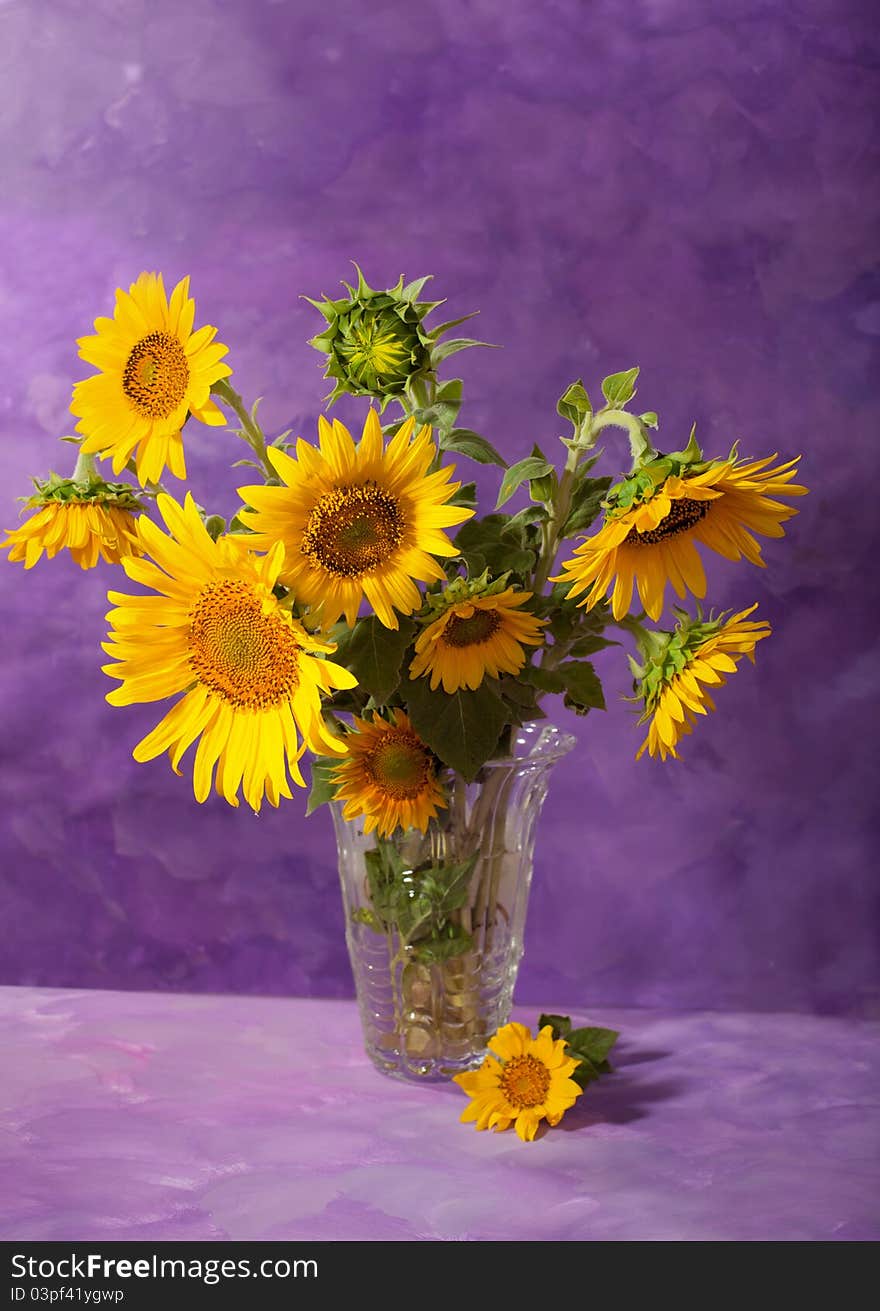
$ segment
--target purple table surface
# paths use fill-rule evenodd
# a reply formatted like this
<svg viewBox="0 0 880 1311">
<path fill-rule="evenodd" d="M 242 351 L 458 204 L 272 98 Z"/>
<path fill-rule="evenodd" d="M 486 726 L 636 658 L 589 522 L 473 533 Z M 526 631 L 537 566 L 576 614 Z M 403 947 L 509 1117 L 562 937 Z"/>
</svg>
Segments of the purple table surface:
<svg viewBox="0 0 880 1311">
<path fill-rule="evenodd" d="M 560 1126 L 529 1145 L 508 1134 L 479 1133 L 457 1122 L 465 1097 L 454 1085 L 414 1087 L 377 1074 L 362 1053 L 356 1007 L 350 1002 L 0 988 L 0 1174 L 7 1179 L 0 1202 L 0 1238 L 8 1240 L 866 1240 L 880 1238 L 880 1090 L 877 1024 L 804 1015 L 611 1010 L 588 1018 L 622 1029 L 616 1074 L 588 1091 Z M 517 1014 L 534 1025 L 532 1011 Z"/>
</svg>

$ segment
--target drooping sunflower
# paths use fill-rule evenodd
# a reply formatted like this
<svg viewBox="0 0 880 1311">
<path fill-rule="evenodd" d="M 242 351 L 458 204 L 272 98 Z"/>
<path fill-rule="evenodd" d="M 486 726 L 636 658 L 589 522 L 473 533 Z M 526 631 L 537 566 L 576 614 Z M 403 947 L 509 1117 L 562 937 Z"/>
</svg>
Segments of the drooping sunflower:
<svg viewBox="0 0 880 1311">
<path fill-rule="evenodd" d="M 454 1081 L 473 1099 L 460 1116 L 462 1122 L 474 1122 L 478 1131 L 493 1128 L 496 1132 L 506 1130 L 513 1124 L 519 1137 L 525 1142 L 534 1139 L 539 1123 L 545 1119 L 552 1127 L 558 1123 L 584 1090 L 570 1077 L 579 1064 L 578 1059 L 566 1056 L 564 1038 L 554 1040 L 552 1028 L 546 1024 L 533 1039 L 529 1029 L 520 1023 L 511 1023 L 498 1030 L 489 1043 L 490 1053 L 478 1070 L 454 1076 Z"/>
<path fill-rule="evenodd" d="M 122 685 L 107 695 L 110 704 L 123 705 L 180 696 L 155 729 L 133 748 L 135 760 L 147 761 L 167 750 L 176 773 L 184 752 L 199 738 L 193 769 L 194 793 L 200 803 L 209 795 L 216 765 L 216 791 L 237 807 L 239 787 L 255 812 L 265 796 L 276 807 L 281 796 L 291 798 L 287 772 L 297 785 L 304 785 L 298 762 L 305 748 L 324 755 L 344 753 L 346 745 L 327 728 L 322 715 L 320 694 L 355 685 L 355 678 L 339 665 L 318 657 L 335 649 L 312 636 L 280 606 L 273 593 L 283 553 L 279 545 L 264 558 L 248 553 L 239 540 L 224 536 L 213 542 L 189 493 L 183 506 L 164 493 L 156 501 L 169 533 L 142 516 L 138 523 L 139 544 L 154 562 L 125 558 L 122 565 L 130 579 L 151 588 L 154 595 L 107 594 L 116 608 L 107 615 L 113 628 L 104 649 L 116 662 L 102 668 Z"/>
<path fill-rule="evenodd" d="M 296 444 L 296 459 L 272 446 L 267 453 L 284 486 L 246 486 L 238 491 L 249 507 L 238 516 L 255 532 L 249 540 L 258 549 L 268 549 L 277 541 L 284 543 L 286 554 L 280 578 L 327 628 L 343 613 L 349 626 L 354 624 L 362 598 L 366 598 L 385 627 L 398 628 L 397 610 L 406 616 L 422 604 L 415 581 L 442 580 L 445 575 L 434 556 L 449 557 L 457 550 L 443 530 L 471 518 L 473 510 L 447 503 L 461 484 L 449 481 L 454 471 L 450 465 L 428 474 L 437 449 L 426 426 L 413 437 L 414 419 L 407 420 L 385 449 L 378 415 L 370 408 L 358 446 L 342 423 L 319 418 L 320 451 L 301 439 Z"/>
<path fill-rule="evenodd" d="M 161 274 L 143 272 L 126 292 L 118 288 L 113 318 L 96 318 L 94 335 L 78 339 L 80 357 L 101 371 L 75 384 L 70 409 L 79 419 L 76 430 L 84 435 L 83 451 L 112 459 L 114 473 L 119 474 L 134 453 L 140 484 L 159 480 L 166 465 L 176 478 L 187 477 L 181 430 L 189 415 L 211 426 L 222 426 L 227 420 L 210 397 L 211 385 L 232 372 L 222 360 L 229 348 L 214 341 L 217 328 L 206 325 L 193 332 L 195 302 L 189 295 L 189 277 L 181 279 L 167 299 Z"/>
<path fill-rule="evenodd" d="M 129 489 L 121 484 L 108 484 L 97 478 L 91 478 L 84 482 L 52 476 L 44 483 L 37 483 L 37 494 L 29 499 L 28 506 L 35 511 L 16 529 L 8 530 L 0 549 L 9 549 L 9 561 L 24 561 L 25 570 L 32 568 L 44 553 L 51 559 L 66 548 L 76 563 L 84 570 L 94 567 L 100 558 L 111 564 L 119 564 L 124 556 L 140 554 L 136 530 L 136 515 L 142 508 Z"/>
<path fill-rule="evenodd" d="M 374 712 L 370 720 L 354 717 L 354 730 L 346 735 L 347 756 L 334 765 L 332 773 L 336 788 L 336 798 L 345 802 L 344 816 L 347 821 L 363 814 L 365 832 L 377 831 L 380 836 L 389 837 L 397 828 L 426 830 L 428 823 L 447 803 L 444 792 L 437 779 L 435 758 L 415 732 L 408 717 L 403 711 L 391 709 L 389 721 Z"/>
<path fill-rule="evenodd" d="M 429 622 L 416 639 L 415 656 L 410 666 L 410 679 L 429 674 L 432 691 L 441 684 L 449 695 L 460 688 L 477 689 L 487 675 L 497 677 L 502 673 L 517 674 L 525 663 L 524 645 L 536 646 L 542 644 L 545 621 L 519 608 L 531 599 L 532 593 L 509 587 L 494 591 L 478 582 L 476 588 L 463 580 L 455 580 L 442 594 L 430 597 Z"/>
<path fill-rule="evenodd" d="M 706 578 L 696 544 L 700 543 L 730 560 L 743 558 L 760 567 L 766 567 L 754 533 L 773 538 L 785 536 L 781 524 L 798 512 L 775 497 L 805 495 L 808 489 L 794 483 L 799 457 L 772 468 L 774 456 L 756 461 L 742 461 L 734 457 L 698 466 L 701 471 L 675 473 L 655 485 L 647 478 L 639 489 L 639 498 L 625 509 L 619 501 L 609 507 L 600 530 L 580 545 L 554 581 L 572 583 L 568 596 L 587 594 L 581 604 L 590 608 L 612 588 L 612 611 L 616 620 L 628 613 L 635 583 L 644 610 L 656 621 L 662 613 L 667 581 L 681 598 L 687 590 L 700 599 L 706 592 Z"/>
<path fill-rule="evenodd" d="M 645 707 L 640 723 L 650 722 L 648 735 L 637 752 L 638 760 L 646 749 L 652 757 L 677 758 L 677 746 L 682 737 L 691 734 L 696 715 L 705 715 L 716 708 L 707 688 L 726 684 L 726 675 L 735 672 L 740 659 L 745 655 L 753 662 L 756 643 L 770 635 L 771 627 L 765 621 L 749 621 L 749 616 L 758 608 L 754 605 L 725 619 L 681 623 L 673 634 L 654 634 L 655 646 L 647 653 L 644 667 L 638 670 L 640 677 L 639 696 Z"/>
</svg>

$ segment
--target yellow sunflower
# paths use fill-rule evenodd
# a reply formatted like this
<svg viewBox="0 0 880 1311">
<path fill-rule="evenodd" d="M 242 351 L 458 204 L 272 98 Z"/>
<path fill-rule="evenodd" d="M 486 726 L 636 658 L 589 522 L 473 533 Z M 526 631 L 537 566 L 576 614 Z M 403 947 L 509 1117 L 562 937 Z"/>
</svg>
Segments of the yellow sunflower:
<svg viewBox="0 0 880 1311">
<path fill-rule="evenodd" d="M 298 762 L 305 748 L 321 754 L 345 752 L 345 744 L 324 725 L 320 694 L 356 684 L 346 669 L 319 656 L 335 648 L 315 639 L 280 606 L 273 593 L 283 553 L 280 545 L 263 558 L 249 554 L 235 538 L 210 539 L 189 493 L 183 507 L 164 493 L 156 501 L 169 534 L 143 516 L 138 522 L 139 544 L 154 562 L 125 558 L 122 565 L 130 579 L 151 588 L 154 595 L 107 594 L 116 608 L 107 615 L 113 630 L 104 650 L 119 663 L 104 665 L 104 671 L 122 684 L 106 697 L 114 705 L 155 701 L 182 694 L 155 729 L 134 748 L 134 758 L 144 762 L 168 750 L 175 773 L 187 748 L 200 737 L 194 761 L 194 793 L 200 803 L 208 797 L 216 765 L 216 791 L 237 807 L 239 786 L 251 807 L 258 812 L 264 794 L 273 806 L 290 794 L 287 771 L 297 785 L 304 785 Z"/>
<path fill-rule="evenodd" d="M 33 567 L 45 552 L 49 560 L 66 548 L 76 563 L 84 570 L 94 567 L 100 558 L 111 564 L 119 564 L 124 556 L 141 553 L 137 541 L 135 513 L 141 508 L 137 500 L 121 487 L 117 490 L 106 484 L 75 484 L 72 480 L 53 477 L 27 503 L 36 511 L 16 529 L 8 531 L 0 549 L 9 549 L 9 561 L 24 561 L 25 570 Z"/>
<path fill-rule="evenodd" d="M 544 1118 L 552 1127 L 558 1123 L 584 1090 L 570 1077 L 579 1064 L 578 1059 L 565 1055 L 565 1039 L 554 1040 L 550 1025 L 543 1027 L 534 1039 L 526 1025 L 511 1023 L 500 1028 L 489 1042 L 490 1052 L 479 1069 L 454 1076 L 454 1081 L 473 1099 L 460 1116 L 462 1122 L 474 1122 L 478 1131 L 492 1128 L 501 1132 L 514 1124 L 518 1136 L 524 1141 L 533 1140 L 539 1124 Z"/>
<path fill-rule="evenodd" d="M 166 466 L 178 479 L 187 477 L 181 430 L 190 415 L 207 424 L 221 427 L 227 420 L 210 397 L 211 385 L 232 372 L 222 360 L 229 348 L 214 341 L 217 329 L 206 325 L 193 332 L 195 301 L 189 297 L 189 277 L 179 282 L 167 299 L 161 274 L 143 272 L 126 292 L 118 288 L 113 319 L 102 317 L 95 320 L 96 334 L 78 339 L 80 357 L 101 371 L 75 385 L 70 409 L 79 419 L 76 430 L 84 435 L 83 451 L 112 459 L 114 473 L 119 474 L 134 453 L 140 484 L 159 481 Z"/>
<path fill-rule="evenodd" d="M 442 683 L 444 691 L 451 694 L 460 688 L 477 689 L 486 675 L 497 677 L 502 673 L 516 674 L 523 668 L 526 656 L 523 645 L 537 646 L 544 642 L 542 628 L 548 622 L 520 609 L 533 595 L 510 586 L 501 591 L 468 594 L 468 583 L 457 579 L 440 597 L 431 597 L 432 613 L 441 612 L 419 635 L 415 644 L 415 657 L 410 666 L 410 679 L 429 674 L 432 691 Z"/>
<path fill-rule="evenodd" d="M 758 608 L 754 605 L 723 620 L 681 625 L 674 634 L 655 636 L 668 638 L 642 670 L 640 694 L 646 708 L 639 723 L 650 721 L 648 735 L 636 754 L 638 760 L 646 749 L 652 757 L 677 758 L 676 748 L 681 738 L 691 733 L 697 715 L 703 715 L 716 708 L 707 688 L 725 685 L 727 674 L 735 672 L 740 658 L 746 654 L 754 664 L 754 645 L 771 634 L 769 623 L 747 619 Z"/>
<path fill-rule="evenodd" d="M 287 550 L 280 579 L 296 593 L 298 601 L 315 611 L 326 629 L 342 615 L 353 626 L 364 596 L 386 628 L 398 628 L 397 612 L 408 614 L 421 605 L 421 596 L 413 580 L 443 580 L 444 573 L 433 556 L 453 556 L 457 550 L 443 530 L 470 518 L 474 511 L 447 503 L 461 484 L 448 481 L 455 470 L 450 466 L 428 473 L 437 449 L 426 426 L 413 437 L 414 419 L 407 420 L 385 449 L 378 415 L 370 408 L 358 446 L 344 425 L 319 418 L 320 451 L 301 439 L 296 444 L 296 459 L 272 446 L 267 452 L 283 486 L 246 486 L 238 491 L 250 507 L 239 515 L 255 532 L 251 540 L 257 549 L 267 549 L 280 540 Z"/>
<path fill-rule="evenodd" d="M 656 621 L 661 615 L 667 581 L 681 598 L 687 590 L 699 598 L 705 595 L 707 579 L 695 544 L 699 542 L 730 560 L 745 558 L 759 567 L 765 567 L 755 533 L 774 538 L 785 536 L 781 524 L 798 512 L 775 497 L 805 495 L 808 489 L 793 483 L 800 457 L 771 468 L 775 456 L 757 461 L 716 460 L 701 472 L 674 474 L 642 491 L 643 499 L 627 508 L 612 505 L 600 530 L 577 548 L 573 558 L 563 563 L 563 573 L 551 581 L 570 582 L 569 597 L 588 592 L 581 604 L 591 608 L 613 586 L 612 608 L 615 619 L 621 619 L 629 610 L 635 583 L 644 610 Z"/>
<path fill-rule="evenodd" d="M 407 715 L 402 710 L 391 710 L 389 721 L 374 712 L 371 720 L 355 717 L 353 730 L 345 737 L 347 756 L 332 768 L 337 800 L 345 801 L 344 818 L 348 820 L 364 815 L 364 832 L 377 831 L 380 836 L 390 836 L 397 828 L 426 830 L 428 823 L 447 803 L 444 792 L 437 780 L 435 758 L 414 731 Z"/>
</svg>

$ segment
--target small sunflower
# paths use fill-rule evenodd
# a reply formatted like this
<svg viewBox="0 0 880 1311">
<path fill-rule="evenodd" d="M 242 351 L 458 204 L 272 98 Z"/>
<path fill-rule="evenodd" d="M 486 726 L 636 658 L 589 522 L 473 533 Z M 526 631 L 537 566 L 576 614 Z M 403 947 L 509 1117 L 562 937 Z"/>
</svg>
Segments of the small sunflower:
<svg viewBox="0 0 880 1311">
<path fill-rule="evenodd" d="M 533 594 L 510 587 L 488 587 L 480 580 L 474 585 L 458 578 L 441 594 L 429 598 L 431 620 L 416 639 L 414 658 L 410 666 L 410 679 L 429 674 L 432 691 L 442 683 L 445 692 L 451 694 L 460 688 L 477 689 L 486 676 L 497 677 L 502 673 L 517 674 L 525 663 L 526 655 L 522 645 L 539 646 L 543 641 L 542 627 L 548 622 L 520 609 Z"/>
<path fill-rule="evenodd" d="M 648 733 L 637 754 L 638 760 L 646 749 L 652 757 L 677 758 L 676 749 L 681 738 L 691 733 L 696 717 L 716 709 L 707 688 L 725 685 L 727 674 L 735 672 L 740 659 L 745 654 L 754 664 L 754 648 L 758 642 L 771 634 L 770 625 L 763 621 L 749 621 L 749 617 L 758 606 L 754 605 L 725 619 L 692 622 L 682 621 L 673 634 L 654 634 L 643 667 L 634 666 L 640 681 L 639 696 L 645 707 L 640 723 L 650 722 Z"/>
<path fill-rule="evenodd" d="M 706 578 L 696 544 L 700 543 L 730 560 L 744 559 L 765 568 L 755 533 L 774 538 L 785 536 L 781 524 L 798 512 L 775 497 L 805 495 L 808 489 L 794 483 L 799 457 L 771 468 L 775 456 L 756 461 L 731 459 L 701 464 L 661 477 L 668 460 L 644 467 L 637 480 L 627 480 L 611 500 L 601 529 L 577 548 L 573 558 L 563 563 L 563 573 L 551 581 L 571 583 L 569 597 L 587 593 L 581 604 L 591 608 L 611 588 L 613 617 L 620 620 L 630 608 L 634 583 L 645 611 L 656 621 L 662 614 L 667 581 L 681 598 L 687 590 L 697 597 L 705 596 Z"/>
<path fill-rule="evenodd" d="M 296 444 L 296 459 L 272 446 L 267 453 L 284 486 L 246 486 L 238 491 L 249 507 L 238 516 L 254 531 L 248 542 L 265 551 L 280 540 L 287 550 L 280 580 L 294 591 L 299 601 L 315 612 L 326 629 L 342 615 L 353 626 L 364 596 L 386 628 L 398 629 L 397 611 L 407 615 L 422 605 L 421 595 L 413 580 L 438 581 L 446 576 L 433 556 L 453 556 L 457 550 L 443 530 L 470 518 L 474 511 L 447 503 L 461 484 L 448 481 L 454 471 L 450 465 L 428 473 L 437 451 L 427 426 L 413 436 L 414 419 L 407 420 L 385 449 L 377 412 L 370 408 L 358 447 L 343 424 L 319 418 L 320 451 L 301 439 Z"/>
<path fill-rule="evenodd" d="M 189 415 L 211 426 L 222 426 L 227 422 L 222 412 L 210 398 L 211 385 L 232 372 L 222 360 L 229 348 L 214 341 L 217 329 L 206 325 L 193 332 L 195 301 L 189 297 L 189 277 L 179 282 L 167 299 L 161 274 L 143 272 L 127 291 L 118 288 L 113 319 L 102 317 L 95 320 L 96 334 L 78 339 L 80 357 L 101 371 L 75 385 L 70 409 L 79 419 L 76 430 L 84 435 L 83 451 L 112 459 L 114 473 L 118 475 L 134 454 L 140 484 L 159 481 L 166 466 L 175 477 L 187 477 L 181 431 Z"/>
<path fill-rule="evenodd" d="M 136 761 L 147 761 L 167 750 L 176 773 L 185 750 L 199 737 L 193 770 L 194 792 L 199 803 L 208 798 L 216 765 L 216 791 L 237 807 L 239 787 L 253 810 L 259 810 L 264 794 L 275 807 L 282 796 L 289 798 L 288 769 L 295 784 L 304 785 L 298 762 L 305 748 L 321 754 L 345 752 L 345 745 L 324 725 L 320 694 L 356 684 L 346 669 L 319 656 L 335 649 L 313 637 L 280 606 L 273 593 L 283 553 L 280 546 L 264 557 L 249 554 L 238 540 L 222 535 L 216 542 L 209 536 L 189 493 L 183 507 L 163 493 L 156 503 L 169 532 L 165 533 L 144 516 L 138 522 L 139 545 L 155 562 L 124 558 L 123 567 L 130 579 L 151 588 L 154 595 L 107 594 L 116 608 L 107 615 L 113 630 L 103 649 L 117 662 L 103 668 L 122 685 L 106 696 L 111 705 L 124 705 L 181 695 L 154 730 L 133 748 Z"/>
<path fill-rule="evenodd" d="M 474 1122 L 478 1131 L 493 1128 L 497 1131 L 507 1130 L 512 1123 L 523 1142 L 533 1140 L 539 1124 L 544 1118 L 552 1127 L 558 1123 L 584 1089 L 570 1077 L 579 1064 L 578 1059 L 566 1055 L 564 1038 L 554 1040 L 552 1028 L 546 1024 L 533 1039 L 529 1028 L 517 1022 L 501 1027 L 489 1042 L 490 1053 L 478 1070 L 454 1076 L 454 1080 L 472 1099 L 460 1117 L 462 1122 Z"/>
<path fill-rule="evenodd" d="M 348 755 L 335 765 L 333 771 L 337 799 L 344 802 L 344 817 L 347 821 L 363 814 L 365 832 L 376 830 L 380 836 L 390 837 L 397 828 L 426 830 L 428 823 L 447 802 L 442 788 L 436 779 L 436 762 L 434 756 L 413 730 L 408 716 L 402 710 L 391 710 L 389 721 L 374 712 L 371 721 L 355 717 L 353 730 L 345 738 Z"/>
<path fill-rule="evenodd" d="M 107 484 L 93 475 L 84 481 L 72 478 L 63 479 L 54 474 L 44 483 L 37 483 L 37 492 L 26 504 L 35 511 L 18 529 L 8 530 L 0 549 L 9 549 L 9 561 L 24 561 L 25 570 L 33 567 L 45 552 L 49 560 L 66 548 L 77 564 L 84 570 L 94 567 L 100 558 L 111 564 L 119 564 L 124 556 L 138 553 L 135 515 L 143 508 L 125 484 Z"/>
</svg>

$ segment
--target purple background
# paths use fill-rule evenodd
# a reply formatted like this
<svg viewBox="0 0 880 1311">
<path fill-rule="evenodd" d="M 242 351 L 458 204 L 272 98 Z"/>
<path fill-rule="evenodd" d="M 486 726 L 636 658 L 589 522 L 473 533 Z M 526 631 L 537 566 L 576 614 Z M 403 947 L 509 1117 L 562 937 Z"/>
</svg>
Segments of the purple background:
<svg viewBox="0 0 880 1311">
<path fill-rule="evenodd" d="M 297 294 L 331 292 L 356 257 L 374 283 L 433 271 L 453 313 L 482 308 L 479 333 L 506 349 L 462 356 L 467 421 L 515 458 L 556 435 L 555 399 L 568 381 L 641 364 L 640 402 L 660 412 L 662 441 L 680 447 L 694 418 L 709 452 L 805 453 L 804 478 L 814 488 L 785 541 L 767 545 L 768 571 L 721 564 L 711 572 L 714 605 L 760 604 L 777 633 L 727 689 L 676 766 L 632 761 L 640 736 L 619 696 L 628 686 L 620 652 L 601 657 L 612 711 L 575 723 L 581 745 L 560 769 L 543 824 L 519 1000 L 558 999 L 581 1009 L 600 1003 L 877 1012 L 875 808 L 878 751 L 870 732 L 877 572 L 873 448 L 877 441 L 878 239 L 868 187 L 877 165 L 878 48 L 870 33 L 872 6 L 837 0 L 765 2 L 442 0 L 425 3 L 268 3 L 264 0 L 32 0 L 0 4 L 2 187 L 0 194 L 0 456 L 6 524 L 29 475 L 66 467 L 69 384 L 84 373 L 72 342 L 143 267 L 192 276 L 199 321 L 218 323 L 243 393 L 264 393 L 267 425 L 312 434 L 323 391 L 318 359 L 303 343 L 321 321 Z M 0 848 L 0 982 L 56 985 L 344 995 L 350 990 L 328 814 L 306 820 L 298 800 L 259 818 L 214 799 L 201 809 L 164 763 L 136 767 L 129 750 L 155 719 L 156 707 L 111 710 L 99 661 L 110 569 L 83 575 L 66 559 L 31 573 L 0 563 L 3 611 Z M 192 486 L 218 511 L 234 506 L 233 441 L 203 427 L 187 433 Z"/>
</svg>

